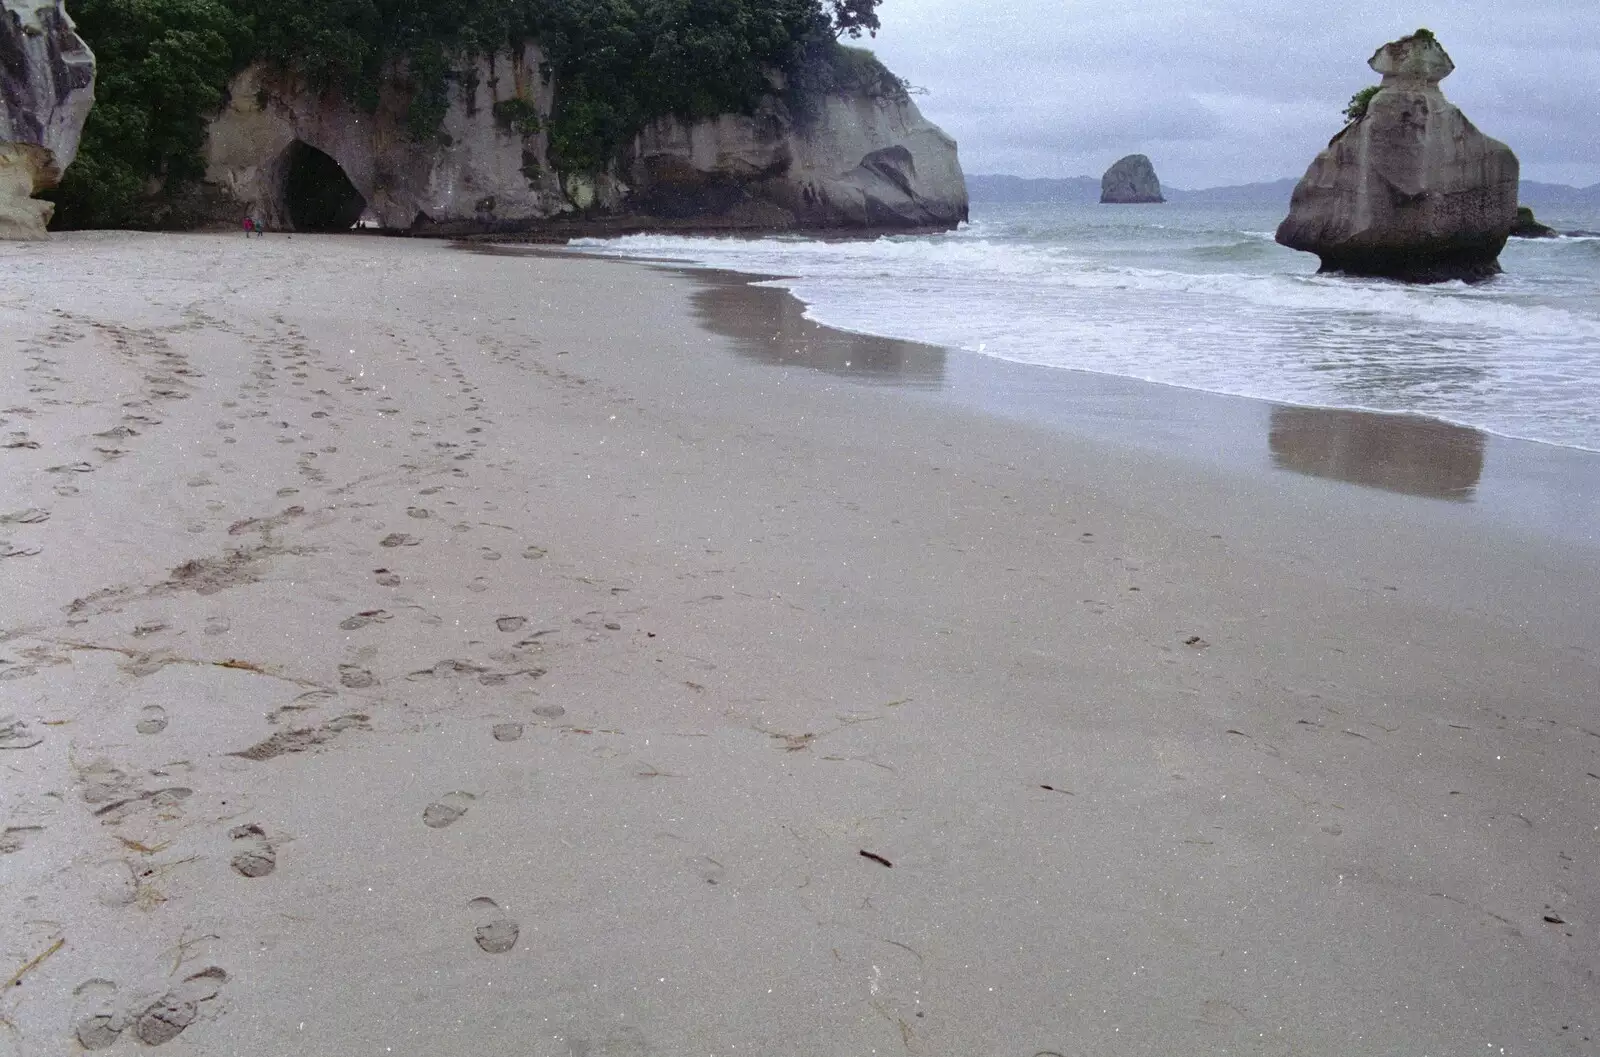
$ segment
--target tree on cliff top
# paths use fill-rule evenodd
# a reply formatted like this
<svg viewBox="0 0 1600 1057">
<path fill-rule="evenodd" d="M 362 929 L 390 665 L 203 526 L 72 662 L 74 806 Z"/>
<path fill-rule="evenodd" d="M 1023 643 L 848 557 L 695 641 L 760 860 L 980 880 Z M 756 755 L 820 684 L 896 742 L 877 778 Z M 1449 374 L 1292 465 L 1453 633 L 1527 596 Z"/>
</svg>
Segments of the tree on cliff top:
<svg viewBox="0 0 1600 1057">
<path fill-rule="evenodd" d="M 835 37 L 847 35 L 853 38 L 859 38 L 863 31 L 874 37 L 881 25 L 876 9 L 883 0 L 828 0 Z"/>
</svg>

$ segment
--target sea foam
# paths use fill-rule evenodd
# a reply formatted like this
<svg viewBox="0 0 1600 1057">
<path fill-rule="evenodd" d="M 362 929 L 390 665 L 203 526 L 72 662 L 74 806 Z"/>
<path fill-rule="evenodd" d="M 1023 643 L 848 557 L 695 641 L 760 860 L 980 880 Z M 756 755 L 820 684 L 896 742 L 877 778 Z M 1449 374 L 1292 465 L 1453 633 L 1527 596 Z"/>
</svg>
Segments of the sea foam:
<svg viewBox="0 0 1600 1057">
<path fill-rule="evenodd" d="M 1168 206 L 1142 220 L 1074 208 L 991 209 L 960 231 L 945 235 L 830 241 L 791 237 L 748 239 L 645 235 L 573 242 L 583 252 L 663 260 L 766 276 L 807 303 L 810 318 L 844 329 L 927 342 L 1033 365 L 1102 372 L 1209 391 L 1294 403 L 1421 413 L 1516 437 L 1600 450 L 1600 252 L 1579 238 L 1511 244 L 1503 260 L 1509 274 L 1488 284 L 1419 286 L 1315 274 L 1316 259 L 1272 243 L 1271 218 L 1259 214 Z"/>
</svg>

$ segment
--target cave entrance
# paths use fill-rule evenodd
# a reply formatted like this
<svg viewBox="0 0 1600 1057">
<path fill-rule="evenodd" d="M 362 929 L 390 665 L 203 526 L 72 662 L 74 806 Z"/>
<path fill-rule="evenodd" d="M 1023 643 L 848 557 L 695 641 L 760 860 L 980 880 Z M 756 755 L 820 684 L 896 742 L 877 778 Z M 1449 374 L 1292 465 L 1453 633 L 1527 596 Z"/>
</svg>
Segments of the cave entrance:
<svg viewBox="0 0 1600 1057">
<path fill-rule="evenodd" d="M 298 231 L 330 232 L 348 230 L 356 225 L 366 208 L 366 201 L 336 161 L 327 154 L 298 139 L 287 148 L 284 160 L 283 199 L 291 226 Z"/>
</svg>

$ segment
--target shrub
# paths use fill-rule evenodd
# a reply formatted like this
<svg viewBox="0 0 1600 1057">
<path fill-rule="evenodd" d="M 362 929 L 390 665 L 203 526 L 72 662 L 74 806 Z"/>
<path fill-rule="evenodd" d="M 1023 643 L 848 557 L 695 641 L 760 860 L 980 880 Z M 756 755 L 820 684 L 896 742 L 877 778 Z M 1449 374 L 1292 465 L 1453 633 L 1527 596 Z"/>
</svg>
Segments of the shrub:
<svg viewBox="0 0 1600 1057">
<path fill-rule="evenodd" d="M 830 39 L 809 42 L 801 59 L 789 73 L 788 102 L 792 111 L 803 117 L 809 116 L 809 110 L 822 95 L 856 93 L 901 100 L 907 99 L 910 89 L 909 84 L 888 70 L 871 50 L 846 45 Z"/>
<path fill-rule="evenodd" d="M 524 136 L 537 135 L 542 129 L 542 123 L 536 107 L 528 101 L 520 97 L 495 102 L 492 109 L 493 116 L 503 127 Z"/>
<path fill-rule="evenodd" d="M 1382 85 L 1371 85 L 1360 90 L 1352 97 L 1344 111 L 1344 116 L 1348 122 L 1358 121 L 1366 115 L 1371 101 L 1380 90 Z"/>
</svg>

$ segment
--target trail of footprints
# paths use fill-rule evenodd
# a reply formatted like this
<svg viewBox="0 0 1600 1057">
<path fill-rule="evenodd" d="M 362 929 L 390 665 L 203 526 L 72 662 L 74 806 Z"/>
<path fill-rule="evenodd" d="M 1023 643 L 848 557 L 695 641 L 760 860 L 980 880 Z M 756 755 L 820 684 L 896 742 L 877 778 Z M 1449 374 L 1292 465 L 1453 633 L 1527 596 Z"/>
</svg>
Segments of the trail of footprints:
<svg viewBox="0 0 1600 1057">
<path fill-rule="evenodd" d="M 386 418 L 401 413 L 396 398 L 323 361 L 304 334 L 278 316 L 278 334 L 241 335 L 256 351 L 236 400 L 221 401 L 233 417 L 214 421 L 221 444 L 238 444 L 241 425 L 276 430 L 278 444 L 300 446 L 292 466 L 306 485 L 329 485 L 330 472 L 319 463 L 338 447 L 317 442 L 319 430 L 339 434 L 349 427 L 331 412 L 360 413 L 349 401 L 370 398 L 369 409 Z M 128 1035 L 150 1048 L 168 1043 L 217 1011 L 230 975 L 216 965 L 156 985 L 132 988 L 95 976 L 75 988 L 71 1030 L 83 1050 L 106 1050 Z M 158 402 L 189 399 L 197 373 L 160 331 L 66 322 L 45 337 L 44 346 L 67 346 L 92 331 L 109 341 L 117 354 L 140 370 L 146 387 L 123 405 L 121 422 L 94 435 L 95 453 L 108 463 L 129 453 L 128 445 L 161 421 L 154 412 Z M 81 801 L 105 825 L 177 823 L 194 791 L 156 770 L 141 776 L 97 759 L 77 771 Z M 438 334 L 429 332 L 460 410 L 442 422 L 418 420 L 410 437 L 419 443 L 407 468 L 417 474 L 430 464 L 469 462 L 490 443 L 484 431 L 493 425 L 479 392 Z M 315 690 L 274 711 L 269 720 L 283 729 L 231 755 L 257 763 L 316 748 L 345 733 L 370 729 L 366 713 L 348 712 L 304 725 L 287 725 L 301 714 L 338 698 L 333 690 Z M 256 821 L 228 828 L 223 848 L 230 870 L 246 883 L 258 883 L 278 872 L 280 839 Z M 406 676 L 411 679 L 468 679 L 493 687 L 515 677 L 539 678 L 544 669 L 517 665 L 548 628 L 501 652 L 507 668 L 450 658 Z M 518 946 L 521 925 L 494 898 L 480 895 L 465 902 L 473 943 L 485 954 L 505 954 Z M 120 859 L 106 890 L 111 905 L 158 905 L 163 898 L 155 887 L 165 866 Z M 456 790 L 425 805 L 420 820 L 428 831 L 441 831 L 459 823 L 477 802 L 477 794 Z M 140 707 L 132 725 L 140 738 L 160 738 L 169 728 L 168 708 L 155 704 Z M 364 661 L 340 665 L 336 682 L 346 690 L 372 690 L 380 681 Z M 58 495 L 78 494 L 72 481 L 97 469 L 85 459 L 50 466 Z M 27 371 L 36 377 L 33 392 L 46 397 L 64 383 L 53 361 L 40 353 Z M 374 630 L 395 618 L 389 610 L 375 607 L 354 612 L 338 624 L 351 633 Z M 295 507 L 271 518 L 234 523 L 228 534 L 259 531 L 268 545 L 271 531 L 304 510 Z M 0 530 L 44 524 L 52 512 L 33 507 L 0 515 Z M 0 853 L 19 850 L 44 827 L 21 824 L 0 832 Z M 293 399 L 314 403 L 306 427 L 297 426 L 279 387 L 286 368 Z M 418 534 L 395 531 L 377 542 L 396 556 L 427 541 Z M 495 743 L 522 740 L 526 723 L 504 719 L 489 729 Z M 404 511 L 419 533 L 440 521 L 438 510 L 415 504 Z M 25 451 L 38 447 L 24 427 L 0 433 L 4 448 Z M 380 565 L 371 572 L 377 586 L 395 589 L 404 583 L 404 570 Z M 505 614 L 494 619 L 495 630 L 511 636 L 524 632 L 527 617 Z M 209 638 L 230 633 L 228 616 L 213 612 L 200 629 Z M 459 441 L 437 437 L 458 414 L 471 417 Z M 504 347 L 482 349 L 499 362 L 537 370 Z M 556 721 L 566 713 L 562 706 L 545 704 L 529 710 L 537 718 Z M 133 638 L 157 637 L 170 629 L 160 621 L 135 627 Z M 21 406 L 0 411 L 0 425 L 34 416 L 32 409 Z M 545 558 L 545 549 L 530 543 L 512 551 L 528 561 Z M 235 332 L 227 321 L 195 319 L 171 332 L 204 324 Z M 0 557 L 38 553 L 0 540 Z M 212 486 L 213 476 L 197 472 L 188 483 L 197 490 Z M 107 591 L 105 612 L 113 612 L 127 592 Z M 485 560 L 501 559 L 501 550 L 484 545 L 478 555 Z M 480 576 L 467 585 L 476 592 L 488 588 L 488 579 Z M 458 465 L 448 470 L 459 481 L 469 473 Z M 320 376 L 330 377 L 329 388 L 311 388 Z M 448 528 L 459 535 L 473 527 L 461 522 Z M 295 495 L 300 488 L 282 487 L 279 498 Z M 196 520 L 194 531 L 212 531 L 208 522 Z M 217 515 L 224 504 L 210 502 L 206 511 Z M 423 497 L 441 493 L 437 486 L 421 489 Z M 219 472 L 237 472 L 229 463 L 220 462 Z M 201 453 L 216 462 L 217 451 Z"/>
<path fill-rule="evenodd" d="M 27 393 L 41 407 L 93 403 L 83 398 L 70 396 L 71 379 L 58 372 L 61 364 L 46 352 L 68 348 L 93 335 L 107 341 L 114 355 L 140 373 L 144 389 L 122 402 L 121 423 L 91 434 L 86 441 L 104 465 L 119 459 L 132 451 L 126 445 L 162 420 L 151 413 L 159 402 L 187 399 L 192 389 L 190 380 L 201 376 L 182 353 L 174 349 L 165 335 L 187 329 L 183 326 L 145 329 L 117 326 L 82 320 L 60 310 L 53 311 L 62 320 L 37 339 L 19 344 L 18 350 L 30 363 L 21 371 L 28 381 Z M 42 468 L 52 481 L 51 490 L 57 497 L 72 498 L 84 493 L 80 482 L 100 468 L 88 459 L 68 457 Z M 14 429 L 15 424 L 31 422 L 41 413 L 33 406 L 17 405 L 0 410 L 0 426 L 14 427 L 1 434 L 0 451 L 41 451 L 43 445 L 25 429 Z M 50 510 L 36 507 L 0 515 L 0 527 L 43 524 L 50 516 Z M 44 548 L 0 538 L 0 558 L 25 558 L 40 555 Z"/>
</svg>

